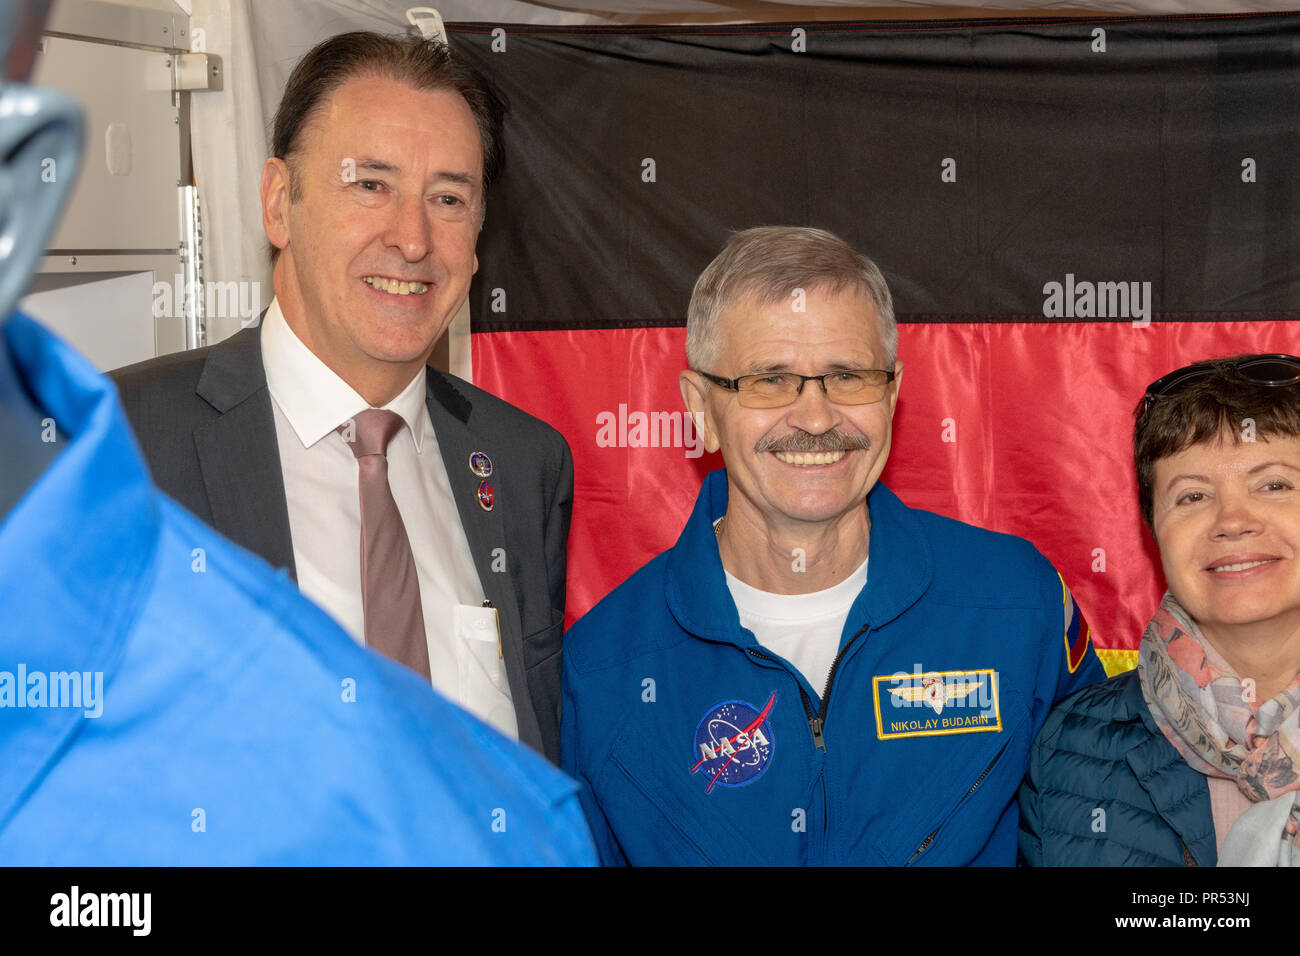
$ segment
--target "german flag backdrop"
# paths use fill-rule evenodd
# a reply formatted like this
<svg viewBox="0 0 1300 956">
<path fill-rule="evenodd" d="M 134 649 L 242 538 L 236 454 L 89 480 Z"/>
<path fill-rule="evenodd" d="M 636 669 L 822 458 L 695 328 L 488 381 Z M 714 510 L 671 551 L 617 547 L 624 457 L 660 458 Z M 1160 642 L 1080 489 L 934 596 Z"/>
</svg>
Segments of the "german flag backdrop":
<svg viewBox="0 0 1300 956">
<path fill-rule="evenodd" d="M 1139 518 L 1131 453 L 1132 411 L 1147 382 L 1180 365 L 1216 354 L 1300 350 L 1300 192 L 1300 19 L 1291 15 L 1192 18 L 818 23 L 690 28 L 549 28 L 452 24 L 451 43 L 497 83 L 510 100 L 506 173 L 490 196 L 471 301 L 475 382 L 559 427 L 574 450 L 577 487 L 568 571 L 570 623 L 679 534 L 704 474 L 722 463 L 702 450 L 680 406 L 676 374 L 684 365 L 684 316 L 693 281 L 733 230 L 763 224 L 810 225 L 832 230 L 878 262 L 895 293 L 904 374 L 885 482 L 909 504 L 1031 539 L 1062 573 L 1093 627 L 1094 642 L 1112 672 L 1133 665 L 1139 636 L 1163 589 L 1157 553 Z"/>
</svg>

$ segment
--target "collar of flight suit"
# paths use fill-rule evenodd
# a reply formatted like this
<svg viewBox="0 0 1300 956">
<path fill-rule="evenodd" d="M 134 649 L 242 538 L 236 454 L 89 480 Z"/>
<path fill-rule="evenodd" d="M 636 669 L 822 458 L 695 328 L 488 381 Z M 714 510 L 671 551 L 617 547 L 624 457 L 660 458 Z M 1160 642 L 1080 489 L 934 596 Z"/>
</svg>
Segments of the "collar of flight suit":
<svg viewBox="0 0 1300 956">
<path fill-rule="evenodd" d="M 712 524 L 726 512 L 728 496 L 726 469 L 719 469 L 706 476 L 691 516 L 666 562 L 666 596 L 669 609 L 684 630 L 699 637 L 745 647 L 756 646 L 754 638 L 740 626 L 738 613 L 727 585 Z M 866 586 L 853 603 L 845 633 L 854 633 L 863 622 L 877 628 L 898 617 L 919 600 L 932 583 L 934 567 L 930 543 L 913 512 L 880 481 L 866 495 L 871 525 L 869 536 L 870 567 Z"/>
</svg>

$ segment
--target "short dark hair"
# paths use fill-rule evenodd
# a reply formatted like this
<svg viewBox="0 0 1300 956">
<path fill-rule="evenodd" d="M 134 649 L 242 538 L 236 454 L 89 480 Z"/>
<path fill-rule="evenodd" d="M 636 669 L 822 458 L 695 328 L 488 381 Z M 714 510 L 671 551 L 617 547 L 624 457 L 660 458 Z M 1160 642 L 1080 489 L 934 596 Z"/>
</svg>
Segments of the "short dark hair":
<svg viewBox="0 0 1300 956">
<path fill-rule="evenodd" d="M 1274 436 L 1300 437 L 1300 385 L 1272 386 L 1252 383 L 1237 376 L 1233 371 L 1233 357 L 1200 361 L 1189 368 L 1210 370 L 1180 392 L 1147 401 L 1145 394 L 1136 407 L 1133 444 L 1142 519 L 1150 530 L 1153 521 L 1155 465 L 1158 461 L 1198 444 L 1209 443 L 1225 435 L 1238 445 L 1242 442 L 1247 418 L 1253 423 L 1253 437 L 1266 440 Z"/>
<path fill-rule="evenodd" d="M 362 76 L 379 76 L 425 91 L 450 91 L 463 97 L 476 121 L 482 145 L 484 198 L 490 184 L 500 176 L 505 164 L 501 140 L 504 117 L 509 108 L 504 97 L 482 74 L 454 55 L 447 44 L 412 34 L 388 35 L 359 31 L 336 35 L 316 45 L 302 57 L 291 72 L 273 122 L 272 155 L 285 161 L 289 168 L 291 201 L 301 200 L 301 179 L 295 175 L 294 156 L 300 146 L 301 132 L 323 108 L 328 97 L 347 81 Z M 273 248 L 273 262 L 279 250 Z"/>
</svg>

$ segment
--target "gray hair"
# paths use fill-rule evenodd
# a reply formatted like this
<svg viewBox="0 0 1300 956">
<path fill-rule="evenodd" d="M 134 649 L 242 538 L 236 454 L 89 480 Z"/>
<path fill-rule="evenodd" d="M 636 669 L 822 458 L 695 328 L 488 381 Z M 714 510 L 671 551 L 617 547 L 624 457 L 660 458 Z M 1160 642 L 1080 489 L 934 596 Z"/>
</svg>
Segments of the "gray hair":
<svg viewBox="0 0 1300 956">
<path fill-rule="evenodd" d="M 870 259 L 854 251 L 847 243 L 828 231 L 811 227 L 755 227 L 734 233 L 723 248 L 696 281 L 688 308 L 686 351 L 689 367 L 707 372 L 718 359 L 721 346 L 718 333 L 719 320 L 724 310 L 737 302 L 748 301 L 763 305 L 789 299 L 796 289 L 840 291 L 853 288 L 865 294 L 875 306 L 879 316 L 879 332 L 891 369 L 896 359 L 898 336 L 891 293 L 881 271 Z"/>
</svg>

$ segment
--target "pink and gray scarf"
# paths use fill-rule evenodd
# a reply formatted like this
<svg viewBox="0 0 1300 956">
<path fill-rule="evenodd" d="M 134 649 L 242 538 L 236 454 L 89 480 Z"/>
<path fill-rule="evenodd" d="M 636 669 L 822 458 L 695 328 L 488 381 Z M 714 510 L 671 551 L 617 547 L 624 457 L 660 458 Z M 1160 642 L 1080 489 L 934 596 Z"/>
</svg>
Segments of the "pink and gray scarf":
<svg viewBox="0 0 1300 956">
<path fill-rule="evenodd" d="M 1239 818 L 1225 837 L 1219 865 L 1300 865 L 1300 673 L 1276 696 L 1264 702 L 1255 701 L 1251 690 L 1211 645 L 1172 594 L 1166 593 L 1156 614 L 1145 629 L 1139 651 L 1138 671 L 1143 695 L 1161 731 L 1192 768 L 1208 776 L 1234 780 L 1243 794 L 1256 805 Z"/>
</svg>

